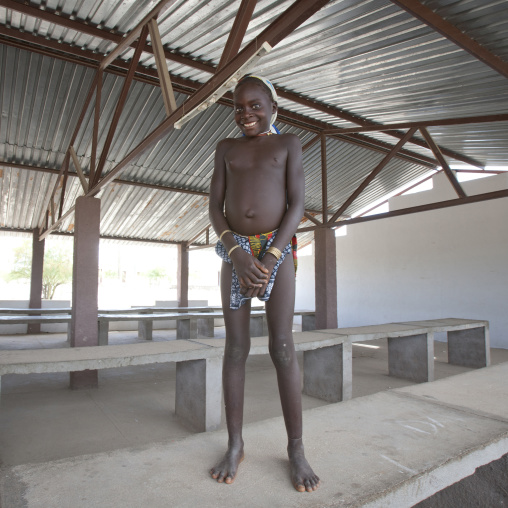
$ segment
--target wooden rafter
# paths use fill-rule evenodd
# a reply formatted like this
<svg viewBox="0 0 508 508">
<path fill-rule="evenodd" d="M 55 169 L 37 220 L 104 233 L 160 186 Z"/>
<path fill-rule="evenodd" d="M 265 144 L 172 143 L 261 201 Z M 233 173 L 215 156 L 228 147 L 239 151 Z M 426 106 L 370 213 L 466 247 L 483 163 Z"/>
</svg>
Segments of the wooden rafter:
<svg viewBox="0 0 508 508">
<path fill-rule="evenodd" d="M 439 148 L 432 138 L 429 133 L 425 127 L 421 127 L 420 130 L 430 148 L 433 152 L 436 157 L 439 161 L 447 177 L 454 188 L 458 196 L 462 198 L 466 197 L 466 194 L 461 186 L 452 170 L 450 168 L 447 162 L 443 156 Z"/>
<path fill-rule="evenodd" d="M 302 153 L 304 153 L 309 149 L 315 144 L 320 141 L 322 135 L 318 134 L 309 141 L 302 147 Z"/>
<path fill-rule="evenodd" d="M 489 66 L 497 72 L 508 78 L 508 63 L 503 60 L 443 18 L 426 6 L 417 0 L 391 0 L 391 1 L 453 42 L 468 52 L 476 58 Z"/>
<path fill-rule="evenodd" d="M 492 115 L 486 115 L 470 117 L 465 117 L 412 122 L 403 122 L 383 125 L 379 124 L 367 126 L 348 128 L 341 128 L 326 130 L 323 132 L 328 135 L 337 134 L 345 134 L 371 132 L 383 132 L 393 130 L 407 129 L 413 127 L 425 127 L 448 126 L 469 124 L 490 123 L 508 121 L 508 114 L 494 114 Z"/>
<path fill-rule="evenodd" d="M 58 218 L 60 219 L 63 213 L 63 208 L 68 178 L 69 174 L 68 170 L 69 158 L 70 157 L 66 156 L 66 161 L 67 161 L 63 175 L 60 175 L 58 179 L 57 180 L 63 179 L 62 181 L 62 185 L 60 197 L 59 201 L 59 211 Z"/>
<path fill-rule="evenodd" d="M 148 28 L 154 53 L 161 90 L 167 116 L 169 116 L 172 111 L 176 110 L 176 101 L 166 61 L 163 47 L 157 22 L 155 19 L 151 19 L 148 23 Z"/>
<path fill-rule="evenodd" d="M 187 247 L 188 247 L 198 238 L 203 234 L 205 233 L 208 239 L 210 225 L 208 225 L 198 233 L 190 240 L 187 243 Z M 208 240 L 206 243 L 208 244 Z"/>
<path fill-rule="evenodd" d="M 305 212 L 303 216 L 312 222 L 317 225 L 321 225 L 322 223 L 314 217 L 314 216 L 307 212 Z"/>
<path fill-rule="evenodd" d="M 80 181 L 85 194 L 87 193 L 89 189 L 89 185 L 83 172 L 77 156 L 73 146 L 69 146 L 69 152 L 71 156 L 72 160 Z"/>
<path fill-rule="evenodd" d="M 207 197 L 208 197 L 210 192 L 169 186 L 164 185 L 147 183 L 136 181 L 132 181 L 120 179 L 116 179 L 115 182 L 122 185 L 154 189 L 159 191 Z M 0 167 L 15 168 L 30 171 L 40 172 L 58 176 L 60 170 L 40 167 L 30 165 L 0 161 Z M 63 177 L 65 182 L 68 177 L 77 178 L 78 174 L 65 172 Z M 306 212 L 314 214 L 321 214 L 321 211 L 308 208 L 307 207 Z"/>
<path fill-rule="evenodd" d="M 319 226 L 299 228 L 296 233 L 302 233 L 314 231 L 320 228 L 327 228 L 341 226 L 366 222 L 401 216 L 457 206 L 487 201 L 504 198 L 508 198 L 508 190 L 500 190 L 492 192 L 474 195 L 463 198 L 459 198 L 406 208 L 378 214 L 353 218 L 344 220 L 334 223 L 330 222 Z"/>
<path fill-rule="evenodd" d="M 3 0 L 2 5 L 8 9 L 12 9 L 30 16 L 42 19 L 55 24 L 118 44 L 125 39 L 125 35 L 98 28 L 89 23 L 85 23 L 71 19 L 62 12 L 57 15 L 48 9 L 42 10 L 36 7 L 12 0 Z M 345 120 L 364 126 L 374 126 L 379 125 L 335 107 L 320 103 L 289 91 L 277 89 L 278 95 L 289 100 Z M 216 70 L 214 66 L 206 62 L 180 54 L 176 52 L 165 51 L 165 58 L 204 72 L 214 73 Z M 25 32 L 22 37 L 32 38 L 31 43 L 37 44 L 37 39 L 41 45 L 47 44 L 51 45 L 51 41 L 37 37 L 31 36 Z M 403 2 L 408 8 L 420 3 L 415 0 L 391 0 L 403 8 Z M 77 55 L 87 53 L 81 49 L 68 47 L 67 51 L 73 52 Z M 53 48 L 64 49 L 66 45 L 54 42 Z M 153 48 L 147 45 L 143 50 L 153 54 Z M 0 26 L 0 34 L 5 32 Z M 451 156 L 443 151 L 445 155 Z"/>
<path fill-rule="evenodd" d="M 206 98 L 211 96 L 223 83 L 239 69 L 258 51 L 259 41 L 265 41 L 272 47 L 277 44 L 328 2 L 328 0 L 297 0 L 283 13 L 277 18 L 250 43 L 207 82 L 203 85 L 181 106 L 169 116 L 142 141 L 121 160 L 105 177 L 98 181 L 101 166 L 100 162 L 93 186 L 86 195 L 86 197 L 93 197 L 106 185 L 114 181 L 130 162 L 166 135 L 173 128 L 176 121 L 183 116 L 185 110 L 189 111 L 194 108 Z M 74 212 L 74 205 L 56 222 L 40 236 L 41 241 L 47 236 L 69 215 Z"/>
<path fill-rule="evenodd" d="M 175 0 L 162 0 L 132 29 L 102 61 L 100 66 L 103 70 L 122 53 L 126 49 L 130 47 L 140 36 L 143 29 L 145 29 L 149 21 L 161 14 L 163 10 L 165 10 L 177 1 Z"/>
<path fill-rule="evenodd" d="M 440 153 L 443 160 L 444 160 L 443 153 L 446 151 L 441 149 L 436 145 L 437 150 L 433 150 L 436 157 L 441 163 L 441 161 L 438 157 L 437 153 Z M 402 3 L 417 4 L 420 2 L 416 2 L 409 0 L 404 1 L 392 0 L 393 2 L 398 4 Z M 382 130 L 380 129 L 376 129 L 372 127 L 372 128 L 367 126 L 365 129 L 374 130 Z M 315 140 L 310 140 L 316 143 L 319 138 L 319 136 L 317 136 Z M 423 133 L 425 138 L 425 135 L 422 129 L 422 135 Z M 429 141 L 427 139 L 427 143 L 430 145 Z M 449 168 L 446 163 L 446 161 L 445 160 L 445 165 Z M 450 169 L 450 172 L 453 176 L 453 171 L 452 173 Z M 63 203 L 63 199 L 62 198 L 61 203 Z M 362 129 L 362 127 L 358 128 L 361 129 Z M 353 131 L 350 132 L 353 133 Z M 54 204 L 52 203 L 51 203 L 52 205 Z M 402 127 L 397 127 L 400 128 Z M 359 132 L 361 131 L 356 131 Z M 445 167 L 444 165 L 443 168 Z M 451 120 L 453 120 L 452 118 Z M 464 123 L 466 123 L 465 121 Z M 451 123 L 450 125 L 452 125 Z M 411 139 L 410 141 L 412 141 Z M 146 45 L 145 46 L 146 48 Z M 453 185 L 453 182 L 452 183 Z M 458 182 L 457 183 L 458 185 Z M 460 185 L 459 186 L 460 188 Z M 465 197 L 465 194 L 464 195 Z M 53 216 L 54 218 L 54 215 Z"/>
<path fill-rule="evenodd" d="M 376 167 L 353 193 L 332 217 L 329 222 L 334 223 L 347 209 L 361 193 L 389 162 L 402 147 L 413 135 L 417 131 L 416 127 L 409 129 L 402 139 L 398 142 Z"/>
<path fill-rule="evenodd" d="M 107 135 L 96 170 L 93 181 L 90 188 L 96 187 L 101 177 L 116 129 L 121 116 L 133 77 L 142 52 L 142 48 L 148 34 L 148 29 L 146 26 L 141 30 L 140 39 L 129 67 L 128 73 L 124 81 L 122 88 Z"/>
<path fill-rule="evenodd" d="M 12 46 L 55 57 L 94 68 L 99 65 L 90 62 L 100 62 L 101 57 L 93 52 L 76 48 L 38 37 L 25 33 L 20 33 L 0 26 L 0 34 L 7 33 L 10 38 L 2 41 Z M 338 108 L 309 99 L 295 93 L 276 88 L 278 96 L 310 108 L 354 123 L 361 124 L 366 131 L 375 131 L 384 126 L 350 114 Z M 283 109 L 279 109 L 279 119 L 291 125 L 295 125 L 312 132 L 321 132 L 324 128 L 327 133 L 336 131 L 323 122 L 314 120 Z M 388 145 L 376 139 L 363 136 L 355 132 L 346 135 L 341 133 L 334 135 L 340 140 L 372 150 L 386 153 L 389 149 Z M 425 165 L 435 167 L 437 162 L 423 155 L 407 150 L 401 150 L 397 156 Z M 170 57 L 165 50 L 165 58 L 174 60 L 185 65 L 214 73 L 215 67 L 182 56 L 177 59 Z M 440 147 L 443 154 L 456 160 L 476 167 L 483 168 L 482 163 L 464 155 L 445 148 Z M 158 77 L 157 72 L 150 69 L 137 66 L 135 79 L 158 85 L 159 83 L 148 80 L 142 76 Z M 199 88 L 199 84 L 174 76 L 173 83 L 183 85 L 181 91 L 186 94 Z M 108 72 L 124 76 L 118 69 L 128 70 L 128 66 L 124 61 L 116 59 L 114 63 L 114 68 L 108 68 Z M 426 147 L 425 143 L 414 137 L 410 142 L 419 146 Z M 400 139 L 403 134 L 396 132 L 391 132 L 387 134 Z M 57 54 L 44 51 L 43 46 L 59 51 Z M 153 48 L 145 46 L 144 50 L 153 54 Z M 66 54 L 62 54 L 62 50 L 78 57 L 73 58 Z M 220 103 L 231 106 L 226 99 Z M 20 40 L 26 41 L 30 46 L 23 45 Z M 303 124 L 299 121 L 294 123 L 296 118 L 303 120 Z M 59 17 L 55 15 L 56 19 L 51 22 L 58 22 Z M 12 39 L 14 33 L 17 40 Z"/>
<path fill-rule="evenodd" d="M 219 70 L 237 54 L 239 50 L 253 13 L 257 0 L 242 0 L 241 4 L 229 35 L 218 65 L 216 69 L 216 73 Z"/>
</svg>

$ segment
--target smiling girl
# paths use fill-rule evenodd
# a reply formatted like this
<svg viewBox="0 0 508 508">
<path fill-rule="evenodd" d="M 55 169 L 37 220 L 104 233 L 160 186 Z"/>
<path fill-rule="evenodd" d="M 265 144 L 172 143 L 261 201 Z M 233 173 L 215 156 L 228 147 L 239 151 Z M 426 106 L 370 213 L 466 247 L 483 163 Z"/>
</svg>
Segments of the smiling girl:
<svg viewBox="0 0 508 508">
<path fill-rule="evenodd" d="M 274 88 L 267 79 L 249 74 L 240 80 L 234 91 L 235 122 L 243 133 L 243 137 L 219 141 L 216 149 L 214 174 L 211 181 L 209 213 L 212 226 L 219 238 L 215 251 L 223 258 L 221 277 L 221 293 L 226 329 L 226 340 L 223 368 L 223 386 L 229 442 L 225 456 L 211 471 L 211 476 L 219 482 L 233 483 L 238 466 L 244 457 L 244 444 L 242 436 L 245 372 L 245 364 L 250 348 L 250 335 L 249 331 L 251 298 L 257 297 L 265 302 L 269 334 L 269 351 L 276 370 L 282 408 L 288 439 L 288 452 L 292 483 L 297 490 L 310 492 L 316 489 L 320 482 L 305 458 L 302 437 L 301 380 L 292 335 L 295 289 L 295 243 L 293 238 L 304 212 L 304 179 L 300 141 L 297 136 L 290 134 L 273 134 L 278 132 L 273 125 L 277 112 L 277 98 Z"/>
</svg>

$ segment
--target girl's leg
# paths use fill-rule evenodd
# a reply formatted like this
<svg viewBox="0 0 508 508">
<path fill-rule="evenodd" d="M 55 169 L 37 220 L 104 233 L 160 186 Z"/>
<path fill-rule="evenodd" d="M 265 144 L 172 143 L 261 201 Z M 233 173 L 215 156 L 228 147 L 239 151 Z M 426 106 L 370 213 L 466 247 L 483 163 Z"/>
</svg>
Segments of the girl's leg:
<svg viewBox="0 0 508 508">
<path fill-rule="evenodd" d="M 245 364 L 250 348 L 250 332 L 249 328 L 250 316 L 250 301 L 237 310 L 229 309 L 232 272 L 232 265 L 223 262 L 221 273 L 221 294 L 226 330 L 226 343 L 223 364 L 223 388 L 227 426 L 229 439 L 227 452 L 223 458 L 211 471 L 211 476 L 219 482 L 232 483 L 236 475 L 237 469 L 244 456 L 242 433 L 244 397 L 245 371 Z"/>
<path fill-rule="evenodd" d="M 288 436 L 288 455 L 290 460 L 292 480 L 296 489 L 300 491 L 311 491 L 316 489 L 320 482 L 305 458 L 302 437 L 302 415 L 300 371 L 294 347 L 292 332 L 295 294 L 295 275 L 293 261 L 291 256 L 287 256 L 279 268 L 270 298 L 266 305 L 269 334 L 269 347 L 271 357 L 276 369 L 280 397 L 284 419 Z"/>
</svg>

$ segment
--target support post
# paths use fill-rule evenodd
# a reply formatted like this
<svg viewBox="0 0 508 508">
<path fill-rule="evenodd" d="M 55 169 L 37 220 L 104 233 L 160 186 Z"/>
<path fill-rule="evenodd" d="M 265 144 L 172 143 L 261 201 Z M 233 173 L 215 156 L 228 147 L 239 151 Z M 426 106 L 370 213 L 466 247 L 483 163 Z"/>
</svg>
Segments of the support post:
<svg viewBox="0 0 508 508">
<path fill-rule="evenodd" d="M 222 362 L 221 357 L 178 362 L 176 368 L 176 388 L 175 411 L 177 416 L 186 424 L 198 432 L 211 431 L 217 429 L 221 422 L 221 398 L 222 384 L 221 380 Z"/>
<path fill-rule="evenodd" d="M 434 380 L 434 332 L 430 332 L 412 336 L 396 337 L 388 337 L 388 352 L 389 374 L 391 376 L 409 380 L 417 383 L 430 382 Z"/>
<path fill-rule="evenodd" d="M 178 245 L 178 262 L 177 285 L 177 291 L 178 307 L 188 307 L 188 289 L 189 267 L 189 252 L 187 248 L 187 243 L 183 242 Z"/>
<path fill-rule="evenodd" d="M 352 342 L 347 338 L 342 344 L 310 350 L 304 352 L 304 374 L 303 393 L 330 402 L 338 402 L 352 399 Z"/>
<path fill-rule="evenodd" d="M 41 308 L 42 304 L 43 269 L 44 262 L 45 240 L 39 240 L 39 230 L 37 228 L 33 230 L 32 243 L 32 257 L 31 274 L 30 293 L 29 308 Z M 40 333 L 40 324 L 28 324 L 27 333 L 30 334 Z"/>
<path fill-rule="evenodd" d="M 72 309 L 70 343 L 71 347 L 94 346 L 99 345 L 98 322 L 98 264 L 100 229 L 100 199 L 82 196 L 78 198 L 76 202 L 74 236 L 73 275 L 72 298 Z M 93 370 L 70 372 L 70 388 L 75 389 L 94 388 L 98 387 L 98 370 Z"/>
<path fill-rule="evenodd" d="M 490 366 L 490 338 L 488 324 L 487 326 L 463 330 L 448 331 L 447 335 L 448 339 L 448 361 L 450 364 L 459 365 L 471 368 L 480 368 Z"/>
<path fill-rule="evenodd" d="M 338 327 L 337 310 L 337 286 L 336 263 L 336 249 L 335 230 L 327 228 L 321 228 L 314 231 L 315 247 L 315 323 L 316 329 L 332 329 Z"/>
</svg>

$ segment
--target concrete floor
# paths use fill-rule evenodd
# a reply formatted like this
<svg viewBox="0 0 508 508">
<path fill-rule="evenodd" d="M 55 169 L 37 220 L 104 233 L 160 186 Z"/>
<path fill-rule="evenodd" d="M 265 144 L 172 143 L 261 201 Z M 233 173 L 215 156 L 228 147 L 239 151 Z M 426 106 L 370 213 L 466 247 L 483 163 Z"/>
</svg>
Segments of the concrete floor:
<svg viewBox="0 0 508 508">
<path fill-rule="evenodd" d="M 174 441 L 193 435 L 174 416 L 175 381 L 175 364 L 156 364 L 150 365 L 103 370 L 99 372 L 99 390 L 70 391 L 68 387 L 68 373 L 50 374 L 8 375 L 2 377 L 2 394 L 0 404 L 0 465 L 6 467 L 30 463 L 37 463 L 95 453 L 147 446 L 153 443 Z M 353 397 L 357 398 L 395 388 L 409 386 L 415 383 L 388 376 L 386 339 L 355 345 L 353 349 Z M 281 412 L 274 369 L 268 357 L 256 356 L 248 359 L 244 424 L 281 416 Z M 0 336 L 0 349 L 65 347 L 66 334 L 25 335 Z M 435 376 L 437 380 L 472 370 L 447 364 L 446 342 L 435 342 Z M 110 344 L 138 342 L 137 332 L 110 332 Z M 175 340 L 176 330 L 154 330 L 154 341 Z M 303 395 L 303 410 L 328 405 L 324 401 Z M 492 365 L 508 361 L 508 350 L 492 349 Z M 224 337 L 224 328 L 216 328 L 216 337 Z"/>
</svg>

